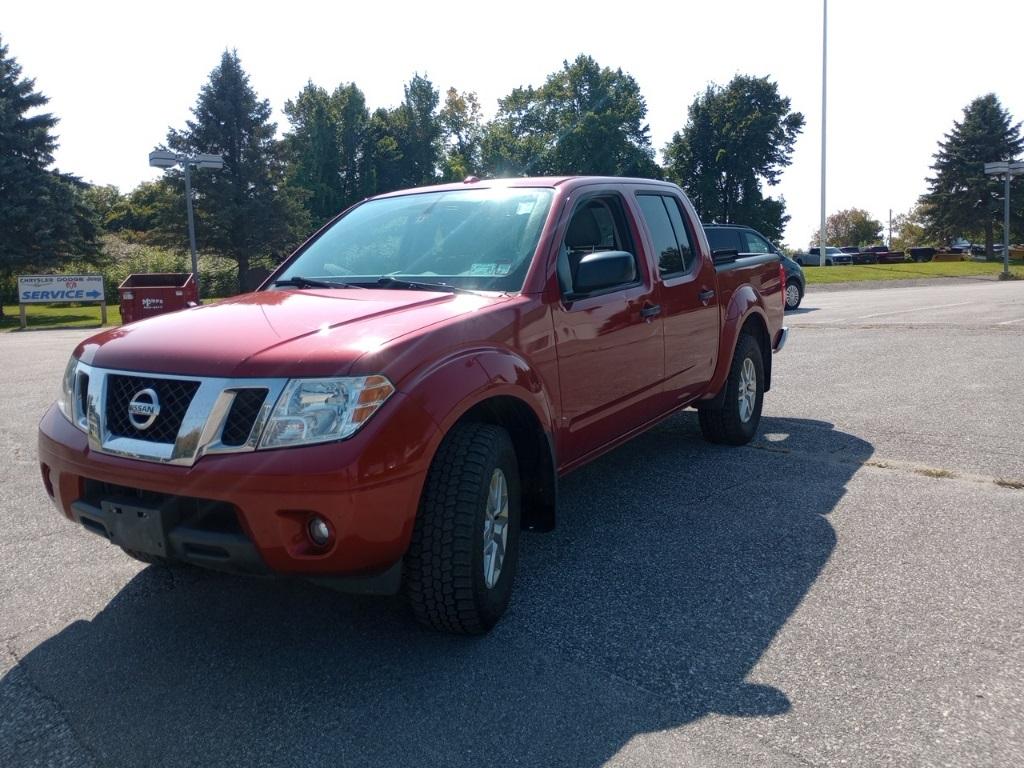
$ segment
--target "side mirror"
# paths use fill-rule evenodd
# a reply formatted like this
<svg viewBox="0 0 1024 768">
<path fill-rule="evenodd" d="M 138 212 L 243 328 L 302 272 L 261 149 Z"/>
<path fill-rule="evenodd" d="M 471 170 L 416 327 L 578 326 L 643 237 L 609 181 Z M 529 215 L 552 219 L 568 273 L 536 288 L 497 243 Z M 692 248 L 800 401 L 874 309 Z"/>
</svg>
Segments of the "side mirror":
<svg viewBox="0 0 1024 768">
<path fill-rule="evenodd" d="M 633 254 L 623 251 L 605 251 L 586 255 L 579 262 L 573 282 L 573 293 L 578 294 L 585 294 L 620 285 L 631 283 L 636 280 L 636 261 Z"/>
</svg>

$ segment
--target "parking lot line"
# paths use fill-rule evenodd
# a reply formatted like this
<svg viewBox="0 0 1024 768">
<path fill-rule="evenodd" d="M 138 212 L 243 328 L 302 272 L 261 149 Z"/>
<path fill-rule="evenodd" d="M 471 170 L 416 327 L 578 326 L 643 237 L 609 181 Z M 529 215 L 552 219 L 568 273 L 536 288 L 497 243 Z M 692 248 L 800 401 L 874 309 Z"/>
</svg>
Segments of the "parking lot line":
<svg viewBox="0 0 1024 768">
<path fill-rule="evenodd" d="M 930 310 L 968 305 L 973 302 L 960 302 L 940 305 L 935 305 L 920 307 L 915 307 L 899 310 L 890 311 L 865 315 L 859 317 L 856 319 L 865 319 L 913 312 Z"/>
</svg>

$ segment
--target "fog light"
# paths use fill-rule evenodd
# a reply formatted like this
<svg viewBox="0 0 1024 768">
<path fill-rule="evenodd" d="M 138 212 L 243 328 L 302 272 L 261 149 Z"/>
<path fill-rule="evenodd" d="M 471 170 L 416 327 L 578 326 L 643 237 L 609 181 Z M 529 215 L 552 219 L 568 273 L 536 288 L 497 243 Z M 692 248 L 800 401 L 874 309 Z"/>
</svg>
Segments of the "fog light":
<svg viewBox="0 0 1024 768">
<path fill-rule="evenodd" d="M 307 528 L 310 538 L 315 545 L 322 547 L 327 545 L 331 537 L 331 531 L 326 521 L 321 517 L 317 516 L 313 516 L 309 521 Z"/>
</svg>

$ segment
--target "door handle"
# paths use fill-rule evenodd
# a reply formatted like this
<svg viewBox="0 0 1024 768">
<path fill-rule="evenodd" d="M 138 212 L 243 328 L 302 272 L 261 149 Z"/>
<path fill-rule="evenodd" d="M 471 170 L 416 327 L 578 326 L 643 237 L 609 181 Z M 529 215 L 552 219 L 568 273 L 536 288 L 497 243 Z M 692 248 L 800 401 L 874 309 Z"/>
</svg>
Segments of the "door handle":
<svg viewBox="0 0 1024 768">
<path fill-rule="evenodd" d="M 712 289 L 707 289 L 699 292 L 698 296 L 702 304 L 706 306 L 715 295 L 715 291 Z"/>
<path fill-rule="evenodd" d="M 657 305 L 647 304 L 642 307 L 640 311 L 641 318 L 648 321 L 661 313 L 661 306 Z"/>
</svg>

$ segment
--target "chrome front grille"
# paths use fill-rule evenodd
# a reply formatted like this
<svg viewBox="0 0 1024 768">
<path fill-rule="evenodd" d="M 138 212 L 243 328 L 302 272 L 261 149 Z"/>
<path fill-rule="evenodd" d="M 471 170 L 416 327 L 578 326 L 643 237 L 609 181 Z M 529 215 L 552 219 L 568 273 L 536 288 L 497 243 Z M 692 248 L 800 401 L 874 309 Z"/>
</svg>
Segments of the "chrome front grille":
<svg viewBox="0 0 1024 768">
<path fill-rule="evenodd" d="M 88 431 L 91 449 L 98 452 L 156 462 L 190 466 L 205 454 L 246 452 L 254 450 L 272 408 L 287 382 L 283 379 L 237 379 L 163 375 L 97 368 L 79 362 L 76 384 L 75 421 Z M 161 409 L 151 424 L 139 426 L 140 420 L 129 417 L 129 404 L 144 390 L 155 392 Z"/>
<path fill-rule="evenodd" d="M 105 420 L 107 429 L 112 436 L 135 438 L 139 440 L 162 443 L 173 443 L 177 437 L 188 408 L 199 387 L 198 381 L 118 375 L 109 375 L 107 382 L 107 393 L 105 409 Z M 138 429 L 129 418 L 128 406 L 134 395 L 149 388 L 157 394 L 160 406 L 159 414 L 151 426 L 145 429 Z"/>
</svg>

